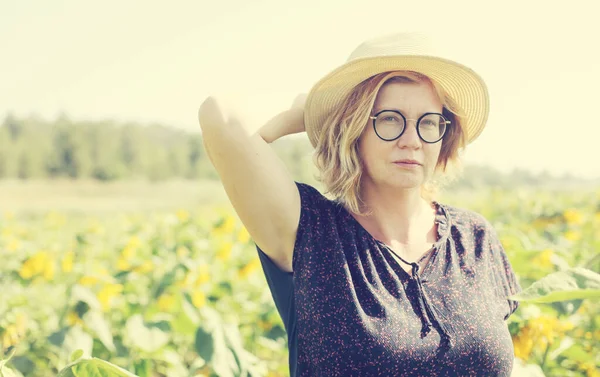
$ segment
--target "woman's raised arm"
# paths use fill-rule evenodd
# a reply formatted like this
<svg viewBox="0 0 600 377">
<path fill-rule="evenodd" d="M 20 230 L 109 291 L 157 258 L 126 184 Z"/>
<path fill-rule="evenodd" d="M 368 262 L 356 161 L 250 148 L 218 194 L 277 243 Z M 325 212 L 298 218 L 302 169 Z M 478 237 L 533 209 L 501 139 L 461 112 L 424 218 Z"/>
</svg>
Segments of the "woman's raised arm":
<svg viewBox="0 0 600 377">
<path fill-rule="evenodd" d="M 281 268 L 286 271 L 292 271 L 292 256 L 300 214 L 300 196 L 295 183 L 284 164 L 268 144 L 283 136 L 304 131 L 303 108 L 297 105 L 277 115 L 266 123 L 259 131 L 251 136 L 238 119 L 233 116 L 227 116 L 222 106 L 216 98 L 208 97 L 200 107 L 198 116 L 205 148 L 210 159 L 220 177 L 228 197 L 240 219 L 257 245 Z"/>
</svg>

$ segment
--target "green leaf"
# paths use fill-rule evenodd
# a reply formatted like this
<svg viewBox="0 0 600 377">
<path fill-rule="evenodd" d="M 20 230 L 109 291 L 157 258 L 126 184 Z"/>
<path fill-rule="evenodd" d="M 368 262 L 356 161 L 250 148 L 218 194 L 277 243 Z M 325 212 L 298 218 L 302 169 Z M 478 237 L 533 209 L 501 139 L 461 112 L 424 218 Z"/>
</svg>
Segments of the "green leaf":
<svg viewBox="0 0 600 377">
<path fill-rule="evenodd" d="M 71 292 L 71 300 L 75 302 L 80 301 L 86 303 L 91 309 L 96 310 L 101 310 L 101 305 L 100 303 L 92 291 L 85 287 L 80 285 L 73 285 Z"/>
<path fill-rule="evenodd" d="M 570 347 L 561 353 L 561 357 L 562 356 L 573 362 L 581 363 L 585 363 L 594 359 L 593 355 L 590 354 L 584 350 L 583 345 L 575 344 Z"/>
<path fill-rule="evenodd" d="M 70 328 L 64 327 L 48 336 L 48 341 L 52 344 L 58 347 L 62 347 L 63 344 L 65 340 L 66 334 L 68 333 L 69 329 Z"/>
<path fill-rule="evenodd" d="M 548 303 L 552 302 L 579 299 L 600 298 L 600 275 L 590 270 L 579 267 L 553 273 L 535 282 L 530 286 L 518 294 L 509 297 L 509 299 L 519 301 L 526 301 L 538 303 Z"/>
<path fill-rule="evenodd" d="M 107 321 L 106 321 L 101 313 L 97 311 L 89 311 L 83 318 L 84 323 L 90 328 L 109 351 L 114 352 L 116 351 L 113 341 L 113 339 L 111 331 Z"/>
<path fill-rule="evenodd" d="M 190 376 L 195 375 L 192 371 L 187 369 L 184 363 L 181 355 L 173 349 L 165 348 L 160 354 L 156 355 L 155 359 L 165 361 L 167 364 L 167 368 L 164 375 L 171 377 L 186 377 Z M 197 360 L 201 360 L 198 357 Z"/>
<path fill-rule="evenodd" d="M 548 356 L 548 360 L 553 360 L 557 358 L 561 353 L 570 348 L 575 344 L 574 340 L 570 337 L 567 336 L 562 339 L 558 347 L 559 348 L 554 349 Z"/>
<path fill-rule="evenodd" d="M 135 363 L 135 370 L 136 374 L 140 377 L 151 377 L 152 374 L 151 369 L 151 361 L 147 359 L 142 359 Z"/>
<path fill-rule="evenodd" d="M 244 349 L 242 344 L 242 340 L 237 325 L 233 324 L 223 324 L 224 335 L 227 342 L 235 358 L 236 362 L 236 366 L 239 366 L 242 371 L 242 374 L 247 371 L 247 364 L 245 357 Z"/>
<path fill-rule="evenodd" d="M 77 349 L 79 350 L 74 351 L 69 359 L 73 362 L 79 359 L 83 356 L 84 352 L 82 349 Z"/>
<path fill-rule="evenodd" d="M 193 334 L 197 327 L 200 322 L 199 316 L 196 312 L 196 310 L 188 300 L 187 295 L 178 295 L 177 299 L 179 304 L 179 308 L 178 313 L 171 323 L 173 330 L 177 333 L 182 334 Z"/>
<path fill-rule="evenodd" d="M 0 360 L 0 377 L 18 377 L 16 373 L 10 368 L 6 367 L 6 365 L 14 355 L 14 353 L 17 351 L 13 348 L 10 352 L 8 358 L 3 360 Z"/>
<path fill-rule="evenodd" d="M 81 351 L 81 355 L 76 358 L 80 358 L 83 354 L 88 355 L 92 355 L 93 343 L 93 339 L 91 335 L 82 330 L 78 325 L 69 329 L 66 334 L 64 342 L 62 346 L 64 352 L 68 355 L 73 355 L 70 357 L 73 357 L 75 353 Z M 73 362 L 77 359 L 72 359 Z"/>
<path fill-rule="evenodd" d="M 59 372 L 58 377 L 139 377 L 117 366 L 106 361 L 95 358 L 88 358 L 69 365 Z"/>
<path fill-rule="evenodd" d="M 172 270 L 165 274 L 160 281 L 153 295 L 154 298 L 158 298 L 164 292 L 176 282 L 179 269 L 185 269 L 185 266 L 179 264 L 174 266 Z"/>
<path fill-rule="evenodd" d="M 219 326 L 214 329 L 213 335 L 215 350 L 212 362 L 212 366 L 216 374 L 221 377 L 233 377 L 239 375 L 240 371 L 236 358 L 231 349 L 227 346 L 222 326 Z"/>
<path fill-rule="evenodd" d="M 159 349 L 168 343 L 169 339 L 169 335 L 156 327 L 150 327 L 145 324 L 141 315 L 137 314 L 129 318 L 126 324 L 126 332 L 131 342 L 139 349 L 148 352 L 153 352 Z"/>
<path fill-rule="evenodd" d="M 3 366 L 4 367 L 0 367 L 0 377 L 18 377 L 18 376 L 15 371 L 14 371 L 10 368 Z"/>
<path fill-rule="evenodd" d="M 207 331 L 202 327 L 199 327 L 196 332 L 195 341 L 195 348 L 197 353 L 201 357 L 208 363 L 213 359 L 214 349 L 214 342 L 212 334 Z"/>
</svg>

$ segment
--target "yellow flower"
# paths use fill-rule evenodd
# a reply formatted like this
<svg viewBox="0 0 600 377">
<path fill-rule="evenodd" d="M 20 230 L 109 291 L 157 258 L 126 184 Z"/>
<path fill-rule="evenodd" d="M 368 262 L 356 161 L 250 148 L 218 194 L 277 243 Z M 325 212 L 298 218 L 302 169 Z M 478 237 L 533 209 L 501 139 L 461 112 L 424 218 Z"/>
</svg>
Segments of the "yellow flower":
<svg viewBox="0 0 600 377">
<path fill-rule="evenodd" d="M 95 274 L 102 277 L 110 275 L 108 271 L 105 267 L 96 265 L 96 266 L 94 269 Z"/>
<path fill-rule="evenodd" d="M 122 249 L 121 256 L 123 259 L 128 260 L 132 259 L 135 256 L 136 252 L 136 247 L 135 247 L 128 245 Z"/>
<path fill-rule="evenodd" d="M 133 248 L 137 248 L 141 246 L 141 241 L 138 236 L 135 235 L 131 237 L 130 238 L 127 245 Z"/>
<path fill-rule="evenodd" d="M 515 355 L 526 362 L 530 356 L 534 346 L 543 348 L 554 343 L 558 339 L 562 337 L 565 331 L 573 329 L 574 325 L 570 322 L 561 323 L 557 318 L 546 315 L 544 315 L 530 321 L 514 338 L 513 342 L 515 349 Z"/>
<path fill-rule="evenodd" d="M 32 267 L 31 264 L 25 263 L 24 263 L 21 268 L 19 272 L 19 275 L 24 279 L 29 279 L 36 274 Z"/>
<path fill-rule="evenodd" d="M 260 265 L 260 261 L 257 257 L 240 269 L 238 274 L 240 278 L 247 278 L 250 274 L 256 270 L 257 270 Z"/>
<path fill-rule="evenodd" d="M 123 257 L 120 257 L 117 262 L 117 269 L 120 271 L 128 271 L 131 267 L 131 265 L 127 259 Z"/>
<path fill-rule="evenodd" d="M 585 332 L 585 336 L 584 334 L 585 339 L 590 340 L 593 338 L 592 333 L 588 331 L 589 332 Z"/>
<path fill-rule="evenodd" d="M 189 249 L 186 247 L 182 245 L 181 245 L 177 247 L 176 252 L 177 257 L 181 259 L 187 257 L 190 253 Z"/>
<path fill-rule="evenodd" d="M 532 226 L 537 229 L 540 230 L 541 230 L 549 226 L 552 223 L 546 218 L 538 217 L 532 222 Z"/>
<path fill-rule="evenodd" d="M 180 222 L 184 222 L 188 220 L 190 217 L 190 216 L 189 212 L 183 209 L 181 209 L 176 212 L 176 215 Z"/>
<path fill-rule="evenodd" d="M 221 223 L 217 226 L 213 230 L 216 235 L 225 235 L 233 233 L 235 226 L 235 218 L 232 216 L 225 216 L 221 221 Z"/>
<path fill-rule="evenodd" d="M 139 273 L 144 274 L 148 273 L 154 270 L 154 265 L 152 261 L 150 260 L 146 260 L 141 264 L 135 267 L 132 271 Z"/>
<path fill-rule="evenodd" d="M 72 271 L 73 269 L 74 256 L 74 252 L 72 251 L 68 251 L 65 255 L 62 260 L 62 270 L 64 273 L 68 273 Z"/>
<path fill-rule="evenodd" d="M 567 209 L 563 214 L 564 217 L 567 224 L 574 225 L 579 225 L 583 223 L 583 217 L 580 212 L 575 209 Z"/>
<path fill-rule="evenodd" d="M 96 284 L 99 280 L 97 277 L 93 276 L 84 276 L 80 278 L 78 283 L 81 285 L 86 286 L 91 286 Z"/>
<path fill-rule="evenodd" d="M 16 251 L 20 247 L 20 243 L 18 239 L 10 237 L 6 247 L 7 251 L 12 252 Z"/>
<path fill-rule="evenodd" d="M 163 293 L 159 298 L 157 303 L 160 310 L 164 312 L 166 312 L 170 311 L 174 309 L 175 302 L 175 298 L 173 294 Z"/>
<path fill-rule="evenodd" d="M 238 233 L 237 238 L 238 242 L 244 244 L 248 243 L 250 240 L 250 235 L 246 228 L 242 226 Z"/>
<path fill-rule="evenodd" d="M 13 325 L 9 325 L 3 330 L 2 335 L 1 341 L 3 349 L 9 348 L 9 347 L 18 345 L 19 339 L 19 335 L 17 330 L 15 326 Z"/>
<path fill-rule="evenodd" d="M 524 361 L 528 360 L 531 354 L 532 348 L 533 350 L 534 340 L 531 335 L 532 331 L 530 327 L 526 326 L 514 337 L 513 341 L 515 356 Z"/>
<path fill-rule="evenodd" d="M 123 285 L 119 284 L 108 283 L 102 287 L 102 289 L 98 292 L 97 297 L 101 305 L 103 310 L 106 311 L 110 309 L 112 298 L 120 294 L 123 290 Z"/>
<path fill-rule="evenodd" d="M 197 290 L 199 291 L 195 291 L 192 295 L 192 301 L 193 305 L 197 308 L 199 308 L 203 307 L 206 303 L 206 297 L 203 291 Z"/>
<path fill-rule="evenodd" d="M 16 326 L 18 332 L 23 335 L 26 333 L 27 327 L 27 321 L 28 319 L 26 314 L 22 313 L 17 313 L 16 316 L 15 326 Z"/>
<path fill-rule="evenodd" d="M 71 326 L 79 325 L 83 325 L 84 322 L 83 321 L 78 315 L 75 311 L 70 311 L 68 312 L 66 320 L 68 325 Z"/>
<path fill-rule="evenodd" d="M 205 264 L 201 264 L 198 268 L 198 276 L 195 282 L 195 286 L 197 287 L 201 285 L 210 281 L 210 275 L 208 266 Z"/>
<path fill-rule="evenodd" d="M 551 258 L 553 254 L 553 250 L 549 249 L 545 249 L 535 257 L 532 259 L 532 263 L 536 265 L 538 265 L 542 267 L 552 267 L 553 265 L 551 261 Z"/>
<path fill-rule="evenodd" d="M 580 370 L 585 371 L 587 376 L 588 377 L 600 377 L 600 372 L 596 367 L 593 362 L 584 362 L 586 363 L 581 363 L 579 366 Z"/>
<path fill-rule="evenodd" d="M 27 330 L 28 326 L 27 321 L 27 316 L 21 312 L 17 312 L 14 317 L 14 322 L 3 326 L 5 328 L 0 327 L 0 351 L 9 347 L 18 345 L 20 341 L 25 337 Z"/>
<path fill-rule="evenodd" d="M 189 286 L 193 283 L 194 279 L 193 273 L 192 271 L 188 271 L 185 275 L 183 280 L 181 280 L 175 283 L 176 286 L 180 288 L 185 288 Z"/>
<path fill-rule="evenodd" d="M 217 259 L 221 260 L 222 261 L 226 261 L 230 258 L 233 245 L 233 243 L 228 241 L 224 241 L 226 242 L 222 242 L 216 254 Z"/>
<path fill-rule="evenodd" d="M 23 264 L 19 272 L 20 276 L 24 279 L 29 279 L 36 275 L 43 275 L 47 279 L 51 279 L 54 274 L 54 267 L 53 262 L 50 257 L 49 253 L 45 251 L 39 251 L 26 260 Z"/>
<path fill-rule="evenodd" d="M 569 331 L 574 329 L 574 325 L 573 322 L 569 321 L 564 321 L 566 322 L 562 322 L 562 331 Z"/>
<path fill-rule="evenodd" d="M 579 240 L 580 238 L 581 240 L 581 233 L 573 230 L 569 230 L 564 233 L 564 237 L 568 240 L 574 242 Z"/>
<path fill-rule="evenodd" d="M 55 264 L 51 262 L 48 264 L 47 264 L 43 272 L 43 276 L 47 281 L 51 281 L 54 277 L 55 273 Z"/>
</svg>

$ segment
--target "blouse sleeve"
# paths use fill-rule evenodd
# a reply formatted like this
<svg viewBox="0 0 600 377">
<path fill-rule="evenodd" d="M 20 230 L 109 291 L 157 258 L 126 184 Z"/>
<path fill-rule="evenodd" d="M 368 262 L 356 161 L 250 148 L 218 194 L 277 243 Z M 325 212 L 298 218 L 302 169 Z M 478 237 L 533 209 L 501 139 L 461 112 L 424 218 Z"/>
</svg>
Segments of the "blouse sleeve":
<svg viewBox="0 0 600 377">
<path fill-rule="evenodd" d="M 489 236 L 491 257 L 492 271 L 496 286 L 497 293 L 506 304 L 505 306 L 506 310 L 503 317 L 505 321 L 515 312 L 519 305 L 518 301 L 509 300 L 508 297 L 515 294 L 519 293 L 522 289 L 519 283 L 516 275 L 513 270 L 510 262 L 494 228 L 489 224 Z"/>
<path fill-rule="evenodd" d="M 303 257 L 313 249 L 325 230 L 324 228 L 327 216 L 327 212 L 330 206 L 330 201 L 325 197 L 315 188 L 308 184 L 296 182 L 299 191 L 301 202 L 301 210 L 294 248 L 293 260 L 292 267 L 295 272 L 302 265 L 301 261 Z"/>
<path fill-rule="evenodd" d="M 315 226 L 319 225 L 321 216 L 320 214 L 325 206 L 326 198 L 320 194 L 318 190 L 311 186 L 303 183 L 295 182 L 300 194 L 301 202 L 301 210 L 298 229 L 294 249 L 292 270 L 296 271 L 298 264 L 297 259 L 299 258 L 311 249 L 318 236 L 318 231 L 315 231 Z M 294 280 L 293 278 L 294 272 L 287 272 L 278 267 L 260 247 L 256 245 L 257 252 L 269 287 L 276 306 L 280 314 L 287 332 L 293 328 L 295 322 L 293 304 L 294 306 Z"/>
</svg>

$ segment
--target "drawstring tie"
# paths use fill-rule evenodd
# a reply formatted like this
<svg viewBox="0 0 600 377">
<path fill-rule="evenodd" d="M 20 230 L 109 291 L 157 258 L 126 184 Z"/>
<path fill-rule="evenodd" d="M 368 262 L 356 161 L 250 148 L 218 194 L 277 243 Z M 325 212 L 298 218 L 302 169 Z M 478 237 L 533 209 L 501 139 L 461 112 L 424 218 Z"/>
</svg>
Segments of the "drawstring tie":
<svg viewBox="0 0 600 377">
<path fill-rule="evenodd" d="M 412 266 L 412 279 L 416 282 L 417 288 L 419 309 L 423 314 L 423 322 L 421 332 L 421 338 L 425 337 L 431 330 L 432 325 L 430 318 L 437 323 L 440 330 L 440 335 L 443 348 L 450 348 L 453 344 L 451 336 L 443 321 L 439 321 L 437 312 L 434 307 L 430 305 L 426 297 L 426 294 L 423 288 L 419 273 L 419 265 L 413 262 L 409 264 Z"/>
<path fill-rule="evenodd" d="M 423 288 L 419 273 L 419 266 L 416 262 L 410 263 L 399 256 L 390 248 L 386 245 L 382 243 L 383 246 L 399 258 L 403 262 L 412 266 L 411 279 L 416 282 L 418 297 L 418 302 L 419 308 L 422 314 L 422 321 L 421 338 L 425 337 L 431 330 L 432 324 L 431 319 L 439 326 L 442 348 L 447 349 L 453 346 L 453 342 L 450 333 L 444 323 L 438 319 L 439 315 L 433 306 L 430 305 L 425 292 Z"/>
</svg>

